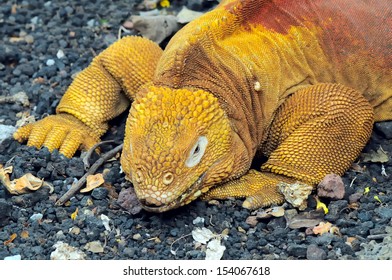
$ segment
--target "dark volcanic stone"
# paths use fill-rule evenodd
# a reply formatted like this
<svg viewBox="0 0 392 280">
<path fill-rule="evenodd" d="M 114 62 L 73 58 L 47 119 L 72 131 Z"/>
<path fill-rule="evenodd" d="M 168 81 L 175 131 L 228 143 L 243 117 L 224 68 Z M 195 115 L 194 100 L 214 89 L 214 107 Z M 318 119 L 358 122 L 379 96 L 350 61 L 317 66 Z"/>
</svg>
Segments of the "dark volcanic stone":
<svg viewBox="0 0 392 280">
<path fill-rule="evenodd" d="M 72 158 L 69 162 L 68 166 L 66 170 L 66 174 L 71 177 L 81 177 L 85 174 L 83 161 L 79 158 Z"/>
<path fill-rule="evenodd" d="M 47 199 L 49 195 L 49 188 L 45 187 L 43 187 L 32 193 L 23 194 L 18 196 L 13 196 L 11 199 L 12 202 L 21 207 L 31 207 L 35 205 L 38 202 L 47 200 Z"/>
<path fill-rule="evenodd" d="M 392 139 L 392 121 L 384 121 L 386 122 L 381 122 L 375 123 L 375 127 L 377 131 L 381 133 L 384 137 L 388 139 Z"/>
<path fill-rule="evenodd" d="M 310 244 L 307 249 L 306 254 L 306 258 L 309 260 L 322 260 L 326 259 L 327 255 L 325 251 L 314 244 Z"/>
<path fill-rule="evenodd" d="M 325 219 L 331 222 L 335 222 L 340 216 L 340 211 L 348 206 L 348 202 L 345 200 L 338 200 L 336 201 L 332 201 L 328 206 L 329 212 L 325 217 Z"/>
<path fill-rule="evenodd" d="M 58 221 L 60 222 L 69 218 L 69 216 L 67 212 L 64 208 L 55 208 L 55 214 Z"/>
<path fill-rule="evenodd" d="M 6 225 L 8 221 L 11 214 L 12 206 L 12 204 L 8 202 L 4 199 L 0 199 L 0 227 Z"/>
<path fill-rule="evenodd" d="M 295 244 L 293 245 L 289 245 L 287 249 L 288 254 L 296 257 L 305 258 L 307 254 L 307 249 L 306 245 L 299 245 Z"/>
<path fill-rule="evenodd" d="M 378 207 L 380 208 L 376 208 L 375 211 L 381 218 L 388 219 L 392 219 L 392 208 L 386 207 Z"/>
<path fill-rule="evenodd" d="M 91 195 L 94 199 L 101 200 L 106 198 L 108 194 L 108 190 L 107 189 L 103 187 L 101 187 L 93 189 L 92 193 L 91 194 Z"/>
<path fill-rule="evenodd" d="M 362 222 L 366 222 L 371 220 L 372 218 L 372 214 L 370 212 L 366 211 L 362 211 L 358 213 L 358 217 L 361 221 Z"/>
</svg>

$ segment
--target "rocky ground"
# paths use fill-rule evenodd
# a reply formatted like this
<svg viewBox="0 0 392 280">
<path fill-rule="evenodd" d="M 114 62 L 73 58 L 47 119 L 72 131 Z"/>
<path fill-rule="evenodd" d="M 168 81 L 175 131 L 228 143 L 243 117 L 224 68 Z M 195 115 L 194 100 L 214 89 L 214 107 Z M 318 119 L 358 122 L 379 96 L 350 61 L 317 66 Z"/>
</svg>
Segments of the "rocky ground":
<svg viewBox="0 0 392 280">
<path fill-rule="evenodd" d="M 0 258 L 43 259 L 73 257 L 83 259 L 204 259 L 212 256 L 206 244 L 211 237 L 219 240 L 217 250 L 223 253 L 222 259 L 392 259 L 392 182 L 392 162 L 387 156 L 392 154 L 392 122 L 376 125 L 371 139 L 364 152 L 371 154 L 360 158 L 357 164 L 342 177 L 346 192 L 342 199 L 334 200 L 322 199 L 330 211 L 321 220 L 331 223 L 333 229 L 323 234 L 317 233 L 309 226 L 294 228 L 288 216 L 295 214 L 288 204 L 284 216 L 254 219 L 255 214 L 240 207 L 241 200 L 232 200 L 210 203 L 197 201 L 188 206 L 164 214 L 153 214 L 143 211 L 133 214 L 119 206 L 117 199 L 119 193 L 130 186 L 121 172 L 118 158 L 107 162 L 96 172 L 104 174 L 105 184 L 91 192 L 76 195 L 63 206 L 54 206 L 55 201 L 65 193 L 72 183 L 85 175 L 84 164 L 79 153 L 70 160 L 55 152 L 51 154 L 45 149 L 37 150 L 18 143 L 8 136 L 20 120 L 30 115 L 38 119 L 54 112 L 55 108 L 74 75 L 87 66 L 94 56 L 116 40 L 119 26 L 131 15 L 139 12 L 138 1 L 121 0 L 113 1 L 98 0 L 94 1 L 47 1 L 41 0 L 15 1 L 7 0 L 0 5 L 0 130 L 0 165 L 14 167 L 10 180 L 19 178 L 28 173 L 43 179 L 53 186 L 53 193 L 48 186 L 34 192 L 21 195 L 10 195 L 0 183 Z M 104 138 L 117 141 L 102 146 L 102 151 L 106 152 L 122 141 L 126 113 L 111 123 L 113 127 Z M 205 10 L 214 5 L 215 1 L 174 1 L 171 10 L 158 10 L 159 14 L 177 12 L 184 4 L 195 10 Z M 314 211 L 316 205 L 312 195 L 305 212 Z M 210 236 L 204 240 L 199 239 L 200 230 Z M 92 155 L 93 162 L 99 155 Z M 23 99 L 14 99 L 16 94 Z M 380 145 L 387 155 L 380 150 Z M 371 153 L 378 150 L 380 154 Z"/>
</svg>

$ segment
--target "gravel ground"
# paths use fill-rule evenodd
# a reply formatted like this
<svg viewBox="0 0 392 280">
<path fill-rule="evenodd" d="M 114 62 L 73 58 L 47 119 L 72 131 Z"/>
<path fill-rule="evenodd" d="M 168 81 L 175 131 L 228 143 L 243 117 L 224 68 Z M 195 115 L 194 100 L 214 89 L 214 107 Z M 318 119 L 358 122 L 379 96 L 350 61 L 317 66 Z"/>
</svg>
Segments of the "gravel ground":
<svg viewBox="0 0 392 280">
<path fill-rule="evenodd" d="M 339 228 L 340 234 L 332 233 L 317 235 L 305 228 L 293 229 L 287 227 L 286 217 L 274 217 L 260 220 L 256 223 L 250 223 L 248 217 L 255 214 L 241 208 L 241 200 L 230 200 L 212 203 L 197 201 L 188 206 L 164 214 L 153 214 L 143 211 L 134 215 L 119 207 L 116 201 L 118 193 L 129 186 L 121 173 L 118 159 L 106 163 L 97 171 L 104 173 L 106 184 L 87 194 L 77 194 L 64 206 L 55 206 L 54 202 L 65 193 L 74 180 L 82 177 L 85 173 L 80 153 L 70 160 L 55 152 L 51 154 L 45 149 L 37 150 L 18 143 L 4 133 L 6 139 L 0 143 L 0 164 L 14 167 L 11 179 L 18 178 L 29 172 L 52 184 L 55 189 L 51 194 L 46 186 L 36 192 L 12 197 L 0 184 L 0 259 L 20 255 L 21 259 L 47 259 L 61 257 L 61 249 L 71 251 L 86 259 L 206 259 L 206 245 L 194 240 L 191 233 L 198 228 L 208 228 L 213 234 L 221 234 L 221 243 L 225 248 L 222 259 L 392 259 L 392 191 L 390 179 L 392 172 L 392 162 L 359 162 L 359 167 L 349 171 L 342 177 L 346 193 L 343 199 L 331 201 L 324 199 L 330 211 L 323 219 Z M 11 101 L 0 104 L 0 125 L 4 130 L 11 129 L 21 117 L 19 112 L 27 112 L 39 119 L 48 114 L 52 114 L 62 95 L 72 80 L 72 76 L 87 66 L 93 57 L 116 39 L 119 25 L 135 10 L 134 1 L 125 0 L 109 1 L 46 1 L 40 0 L 16 1 L 7 0 L 0 5 L 0 98 L 23 92 L 28 96 L 29 105 Z M 375 125 L 374 133 L 364 152 L 376 150 L 381 146 L 387 153 L 392 154 L 392 122 Z M 113 122 L 113 127 L 105 138 L 122 142 L 126 113 Z M 201 1 L 181 1 L 180 5 L 187 5 L 197 9 Z M 314 210 L 316 204 L 311 196 L 306 211 Z M 101 148 L 105 152 L 115 146 L 108 143 Z M 77 208 L 79 212 L 75 219 L 70 218 Z M 106 216 L 110 223 L 105 227 Z"/>
</svg>

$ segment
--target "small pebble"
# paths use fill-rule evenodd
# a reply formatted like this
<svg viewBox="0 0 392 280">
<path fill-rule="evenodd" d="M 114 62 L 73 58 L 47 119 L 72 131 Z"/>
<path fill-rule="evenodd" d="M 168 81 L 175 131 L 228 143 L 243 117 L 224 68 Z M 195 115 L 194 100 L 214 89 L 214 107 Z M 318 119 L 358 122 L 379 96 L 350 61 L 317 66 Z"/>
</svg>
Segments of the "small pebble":
<svg viewBox="0 0 392 280">
<path fill-rule="evenodd" d="M 319 184 L 317 188 L 317 192 L 319 197 L 324 197 L 333 199 L 338 200 L 343 198 L 345 193 L 345 189 L 344 184 L 341 177 L 339 175 L 333 174 L 329 174 L 324 177 L 324 178 Z"/>
<path fill-rule="evenodd" d="M 94 199 L 101 200 L 106 198 L 108 194 L 108 190 L 107 189 L 103 187 L 98 187 L 100 188 L 96 188 L 92 191 L 91 195 Z"/>
<path fill-rule="evenodd" d="M 53 66 L 55 64 L 55 60 L 51 59 L 49 59 L 46 61 L 46 65 L 49 66 Z"/>
<path fill-rule="evenodd" d="M 307 249 L 306 254 L 306 258 L 309 260 L 325 260 L 327 257 L 327 255 L 325 251 L 314 244 L 310 244 Z"/>
<path fill-rule="evenodd" d="M 26 35 L 24 38 L 25 42 L 29 44 L 32 44 L 34 41 L 34 37 L 31 35 Z"/>
<path fill-rule="evenodd" d="M 30 215 L 30 220 L 33 221 L 37 221 L 42 220 L 43 216 L 43 214 L 39 213 L 35 214 L 34 213 L 31 217 Z"/>
<path fill-rule="evenodd" d="M 198 224 L 203 224 L 205 219 L 201 217 L 198 217 L 196 218 L 191 222 L 195 225 Z"/>
<path fill-rule="evenodd" d="M 104 249 L 100 241 L 94 241 L 87 243 L 84 247 L 84 249 L 89 251 L 93 253 L 103 253 L 104 251 Z"/>
<path fill-rule="evenodd" d="M 349 201 L 350 205 L 352 203 L 358 202 L 359 200 L 363 195 L 363 193 L 356 192 L 358 193 L 355 193 L 349 196 Z"/>
<path fill-rule="evenodd" d="M 60 59 L 64 57 L 65 56 L 63 50 L 60 49 L 60 51 L 59 49 L 56 55 L 58 59 Z"/>
<path fill-rule="evenodd" d="M 135 234 L 131 237 L 135 240 L 137 240 L 137 241 L 142 239 L 142 236 L 138 233 L 136 234 Z"/>
</svg>

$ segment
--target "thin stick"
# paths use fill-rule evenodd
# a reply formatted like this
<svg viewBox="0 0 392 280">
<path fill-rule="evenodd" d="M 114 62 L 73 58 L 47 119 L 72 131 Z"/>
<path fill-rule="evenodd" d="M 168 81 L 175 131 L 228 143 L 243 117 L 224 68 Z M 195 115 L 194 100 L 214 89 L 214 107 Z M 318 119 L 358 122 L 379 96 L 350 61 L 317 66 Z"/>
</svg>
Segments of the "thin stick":
<svg viewBox="0 0 392 280">
<path fill-rule="evenodd" d="M 73 184 L 69 190 L 55 203 L 56 206 L 60 206 L 62 205 L 72 197 L 76 192 L 82 188 L 86 181 L 88 176 L 91 175 L 96 172 L 96 171 L 102 164 L 122 150 L 123 146 L 123 144 L 122 144 L 102 155 L 91 167 L 88 171 L 77 183 Z"/>
<path fill-rule="evenodd" d="M 87 151 L 83 159 L 84 167 L 86 172 L 90 167 L 90 165 L 89 161 L 92 154 L 98 147 L 104 144 L 111 143 L 115 141 L 113 140 L 106 140 L 108 141 L 103 141 L 96 144 L 91 148 Z"/>
</svg>

